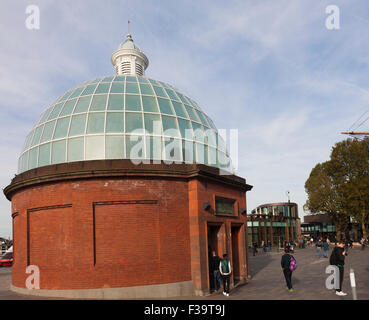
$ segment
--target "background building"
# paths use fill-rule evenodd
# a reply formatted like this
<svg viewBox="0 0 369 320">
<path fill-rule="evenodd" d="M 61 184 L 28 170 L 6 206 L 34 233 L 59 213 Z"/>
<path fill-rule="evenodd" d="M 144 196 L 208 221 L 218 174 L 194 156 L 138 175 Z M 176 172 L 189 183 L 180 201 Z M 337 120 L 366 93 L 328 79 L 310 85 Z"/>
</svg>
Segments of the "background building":
<svg viewBox="0 0 369 320">
<path fill-rule="evenodd" d="M 232 174 L 229 154 L 213 122 L 193 100 L 171 85 L 143 76 L 149 61 L 129 35 L 111 58 L 117 74 L 88 81 L 60 96 L 40 117 L 27 137 L 19 161 L 19 173 L 3 191 L 12 204 L 14 248 L 14 262 L 12 276 L 12 290 L 25 294 L 72 297 L 111 298 L 146 298 L 209 293 L 212 281 L 209 275 L 208 251 L 215 250 L 220 256 L 227 252 L 233 264 L 232 284 L 245 281 L 248 275 L 246 207 L 246 192 L 252 188 L 245 180 Z M 40 268 L 40 290 L 25 290 L 26 268 L 30 264 Z"/>
<path fill-rule="evenodd" d="M 304 216 L 304 221 L 301 225 L 301 229 L 302 235 L 306 238 L 311 238 L 317 239 L 321 237 L 328 237 L 331 241 L 335 241 L 337 237 L 337 230 L 333 220 L 327 213 L 319 213 L 315 214 L 311 214 Z M 350 238 L 355 241 L 359 241 L 362 235 L 360 223 L 355 222 L 352 218 L 348 218 L 347 225 L 347 230 L 341 231 L 341 236 L 345 238 Z"/>
<path fill-rule="evenodd" d="M 250 247 L 255 241 L 259 246 L 263 240 L 265 243 L 272 242 L 273 246 L 282 245 L 286 241 L 295 241 L 299 240 L 301 235 L 300 226 L 300 220 L 298 214 L 298 207 L 296 203 L 288 202 L 281 203 L 273 203 L 260 205 L 248 215 L 248 243 Z"/>
</svg>

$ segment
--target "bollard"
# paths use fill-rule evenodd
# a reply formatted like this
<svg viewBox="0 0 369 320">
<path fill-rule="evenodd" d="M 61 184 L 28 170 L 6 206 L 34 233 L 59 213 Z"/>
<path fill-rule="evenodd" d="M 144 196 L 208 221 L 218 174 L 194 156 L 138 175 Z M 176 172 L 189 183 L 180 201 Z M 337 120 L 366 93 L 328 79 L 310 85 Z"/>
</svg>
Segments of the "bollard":
<svg viewBox="0 0 369 320">
<path fill-rule="evenodd" d="M 354 271 L 351 267 L 350 270 L 350 281 L 352 289 L 353 300 L 357 300 L 356 286 L 355 279 Z"/>
</svg>

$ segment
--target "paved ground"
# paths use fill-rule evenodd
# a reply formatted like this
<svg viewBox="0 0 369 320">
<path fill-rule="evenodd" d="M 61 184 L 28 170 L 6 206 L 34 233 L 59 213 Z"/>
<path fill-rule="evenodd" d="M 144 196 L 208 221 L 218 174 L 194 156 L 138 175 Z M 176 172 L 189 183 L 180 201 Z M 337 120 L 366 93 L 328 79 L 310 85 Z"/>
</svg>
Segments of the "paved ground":
<svg viewBox="0 0 369 320">
<path fill-rule="evenodd" d="M 260 253 L 256 257 L 250 256 L 250 270 L 252 278 L 248 284 L 233 289 L 229 297 L 225 297 L 221 294 L 215 294 L 205 297 L 182 297 L 178 299 L 185 300 L 191 299 L 194 300 L 221 300 L 225 299 L 236 300 L 348 300 L 352 299 L 349 275 L 349 271 L 350 267 L 354 269 L 357 289 L 357 295 L 359 300 L 369 300 L 369 248 L 363 251 L 356 247 L 349 251 L 349 255 L 346 259 L 345 274 L 343 285 L 343 290 L 349 294 L 345 297 L 339 297 L 335 295 L 334 291 L 325 289 L 325 281 L 329 274 L 325 274 L 325 269 L 329 264 L 328 259 L 315 257 L 315 248 L 309 248 L 297 250 L 294 255 L 297 261 L 298 266 L 297 270 L 293 273 L 292 280 L 294 289 L 294 293 L 287 292 L 285 282 L 280 265 L 281 253 L 274 252 L 270 253 Z M 9 289 L 11 278 L 11 268 L 0 268 L 0 300 L 5 299 L 30 299 L 39 300 L 44 298 L 25 296 L 13 293 Z"/>
<path fill-rule="evenodd" d="M 293 293 L 288 292 L 285 288 L 286 287 L 284 277 L 281 270 L 280 263 L 282 253 L 274 253 L 260 254 L 254 257 L 250 255 L 250 270 L 252 278 L 248 284 L 234 289 L 230 296 L 225 299 L 260 300 L 352 300 L 352 295 L 349 276 L 349 271 L 350 267 L 354 269 L 356 285 L 357 296 L 359 300 L 369 300 L 369 250 L 361 251 L 359 247 L 350 250 L 345 262 L 345 272 L 342 290 L 349 294 L 344 297 L 336 296 L 334 290 L 327 290 L 324 283 L 329 275 L 325 273 L 325 269 L 329 264 L 328 259 L 315 257 L 315 248 L 308 248 L 297 250 L 293 254 L 297 261 L 298 267 L 292 277 L 292 281 L 294 289 Z M 210 297 L 210 299 L 224 299 L 224 295 L 220 294 Z"/>
</svg>

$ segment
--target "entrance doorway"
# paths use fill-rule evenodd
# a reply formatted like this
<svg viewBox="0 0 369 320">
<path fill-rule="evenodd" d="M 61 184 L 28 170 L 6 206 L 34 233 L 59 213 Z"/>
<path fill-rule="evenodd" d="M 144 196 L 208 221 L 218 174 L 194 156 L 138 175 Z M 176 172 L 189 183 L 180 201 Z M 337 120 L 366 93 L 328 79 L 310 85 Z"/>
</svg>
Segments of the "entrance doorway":
<svg viewBox="0 0 369 320">
<path fill-rule="evenodd" d="M 208 261 L 209 271 L 208 269 L 209 275 L 209 285 L 210 291 L 214 291 L 214 270 L 215 266 L 212 266 L 212 252 L 215 251 L 215 253 L 219 256 L 218 238 L 218 234 L 220 229 L 220 226 L 214 225 L 209 225 L 207 226 L 208 244 Z"/>
<path fill-rule="evenodd" d="M 231 229 L 232 249 L 232 258 L 233 278 L 234 284 L 235 284 L 240 281 L 240 267 L 239 258 L 240 238 L 240 231 L 241 227 L 239 226 L 232 226 Z"/>
</svg>

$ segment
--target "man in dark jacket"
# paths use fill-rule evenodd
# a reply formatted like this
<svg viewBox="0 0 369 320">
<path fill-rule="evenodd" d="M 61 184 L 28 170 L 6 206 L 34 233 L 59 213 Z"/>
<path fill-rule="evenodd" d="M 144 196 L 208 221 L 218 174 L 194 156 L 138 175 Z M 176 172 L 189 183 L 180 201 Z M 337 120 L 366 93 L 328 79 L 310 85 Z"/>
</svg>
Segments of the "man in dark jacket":
<svg viewBox="0 0 369 320">
<path fill-rule="evenodd" d="M 336 295 L 342 296 L 346 296 L 347 294 L 342 291 L 342 286 L 344 274 L 344 270 L 345 256 L 347 256 L 347 253 L 345 249 L 345 241 L 339 241 L 339 242 L 333 250 L 330 259 L 330 264 L 333 265 L 337 266 L 339 270 L 339 277 L 340 275 L 339 283 L 339 287 L 336 291 Z"/>
<path fill-rule="evenodd" d="M 290 267 L 290 264 L 291 256 L 289 253 L 290 250 L 289 247 L 285 247 L 284 252 L 286 253 L 282 256 L 281 263 L 281 267 L 282 267 L 286 282 L 287 286 L 287 288 L 286 288 L 289 292 L 293 292 L 292 283 L 292 272 L 289 267 Z"/>
<path fill-rule="evenodd" d="M 218 291 L 218 283 L 217 283 L 218 281 L 220 285 L 222 285 L 222 281 L 219 269 L 219 265 L 221 260 L 219 256 L 217 255 L 215 251 L 212 251 L 211 264 L 211 269 L 213 273 L 214 285 L 215 292 L 216 291 Z"/>
</svg>

